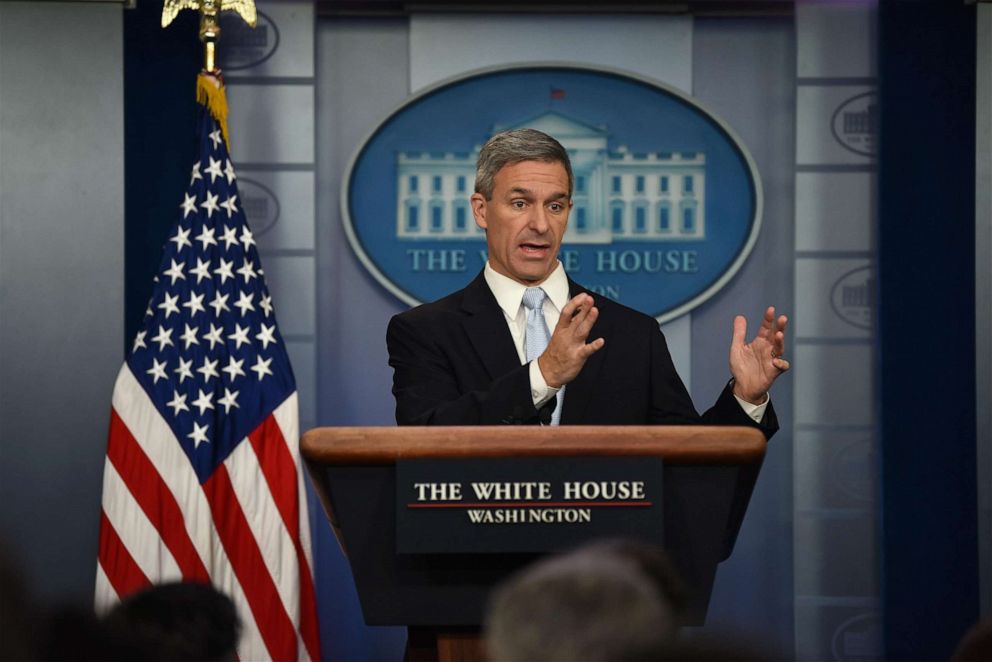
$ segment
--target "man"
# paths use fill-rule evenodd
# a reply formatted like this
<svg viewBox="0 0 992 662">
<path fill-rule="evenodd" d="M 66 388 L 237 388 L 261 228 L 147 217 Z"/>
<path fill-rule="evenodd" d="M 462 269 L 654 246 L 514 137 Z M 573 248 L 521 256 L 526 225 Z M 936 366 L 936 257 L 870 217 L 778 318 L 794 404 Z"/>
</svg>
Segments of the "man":
<svg viewBox="0 0 992 662">
<path fill-rule="evenodd" d="M 536 130 L 520 129 L 493 135 L 480 152 L 471 204 L 476 223 L 487 232 L 488 261 L 482 273 L 463 290 L 393 317 L 387 335 L 398 424 L 457 425 L 523 424 L 728 424 L 757 426 L 769 437 L 779 427 L 767 393 L 773 381 L 790 366 L 782 357 L 786 319 L 769 307 L 754 341 L 745 344 L 746 319 L 736 317 L 730 353 L 731 380 L 712 408 L 700 417 L 674 367 L 663 336 L 655 319 L 589 292 L 568 278 L 557 258 L 572 204 L 573 177 L 567 152 L 556 140 Z"/>
</svg>

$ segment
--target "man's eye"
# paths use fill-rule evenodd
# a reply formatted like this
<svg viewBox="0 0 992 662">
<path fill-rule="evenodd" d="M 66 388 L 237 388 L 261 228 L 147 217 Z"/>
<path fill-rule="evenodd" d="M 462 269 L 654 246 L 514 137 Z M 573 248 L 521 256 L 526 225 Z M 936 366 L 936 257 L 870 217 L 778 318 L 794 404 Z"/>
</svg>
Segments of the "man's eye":
<svg viewBox="0 0 992 662">
<path fill-rule="evenodd" d="M 559 212 L 563 210 L 563 205 L 559 203 L 553 203 L 550 205 L 550 209 L 554 212 Z"/>
<path fill-rule="evenodd" d="M 511 204 L 514 208 L 521 209 L 525 206 L 525 202 L 522 200 L 515 200 L 511 202 Z"/>
</svg>

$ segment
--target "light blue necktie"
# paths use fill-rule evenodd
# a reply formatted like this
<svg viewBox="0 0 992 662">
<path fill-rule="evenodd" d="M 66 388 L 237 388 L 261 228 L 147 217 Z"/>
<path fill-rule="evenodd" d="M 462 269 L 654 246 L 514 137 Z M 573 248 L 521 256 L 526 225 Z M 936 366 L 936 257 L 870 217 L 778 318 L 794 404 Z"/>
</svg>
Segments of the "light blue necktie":
<svg viewBox="0 0 992 662">
<path fill-rule="evenodd" d="M 522 302 L 527 311 L 527 317 L 525 335 L 525 354 L 528 362 L 537 360 L 547 347 L 550 339 L 550 333 L 544 317 L 543 304 L 547 296 L 543 288 L 526 288 L 522 300 Z M 561 415 L 564 390 L 564 385 L 556 394 L 557 404 L 552 415 L 551 425 L 559 425 Z"/>
</svg>

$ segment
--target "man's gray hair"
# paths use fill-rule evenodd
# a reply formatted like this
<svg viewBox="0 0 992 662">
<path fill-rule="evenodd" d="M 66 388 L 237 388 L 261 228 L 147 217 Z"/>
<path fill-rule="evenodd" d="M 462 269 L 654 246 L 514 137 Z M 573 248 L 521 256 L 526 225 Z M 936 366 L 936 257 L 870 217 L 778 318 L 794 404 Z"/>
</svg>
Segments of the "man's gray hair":
<svg viewBox="0 0 992 662">
<path fill-rule="evenodd" d="M 568 194 L 571 198 L 573 186 L 573 175 L 568 154 L 564 147 L 554 138 L 540 131 L 525 128 L 505 131 L 492 136 L 481 149 L 478 159 L 475 192 L 480 193 L 488 200 L 492 199 L 495 176 L 503 167 L 526 161 L 540 161 L 550 163 L 561 163 L 565 169 L 568 179 Z"/>
</svg>

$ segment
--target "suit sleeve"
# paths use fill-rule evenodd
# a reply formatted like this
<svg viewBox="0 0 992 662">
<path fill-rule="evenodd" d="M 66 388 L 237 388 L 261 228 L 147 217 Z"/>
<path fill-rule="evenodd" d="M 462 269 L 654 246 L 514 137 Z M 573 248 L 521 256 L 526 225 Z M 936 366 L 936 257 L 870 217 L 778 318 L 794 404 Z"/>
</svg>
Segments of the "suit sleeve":
<svg viewBox="0 0 992 662">
<path fill-rule="evenodd" d="M 535 407 L 531 396 L 528 365 L 519 366 L 492 381 L 483 388 L 466 390 L 459 384 L 449 356 L 438 343 L 438 339 L 401 316 L 396 316 L 391 320 L 387 330 L 387 344 L 390 365 L 394 371 L 392 391 L 396 401 L 396 420 L 399 425 L 488 425 L 537 423 L 547 405 L 540 410 Z M 552 410 L 556 402 L 553 398 L 549 403 Z"/>
<path fill-rule="evenodd" d="M 720 425 L 736 425 L 759 428 L 768 440 L 778 429 L 777 417 L 770 402 L 760 423 L 756 423 L 743 409 L 733 396 L 732 383 L 726 384 L 714 405 L 700 416 L 695 409 L 690 396 L 675 368 L 663 334 L 654 324 L 651 336 L 651 400 L 650 423 L 655 424 L 682 425 L 689 424 Z"/>
</svg>

